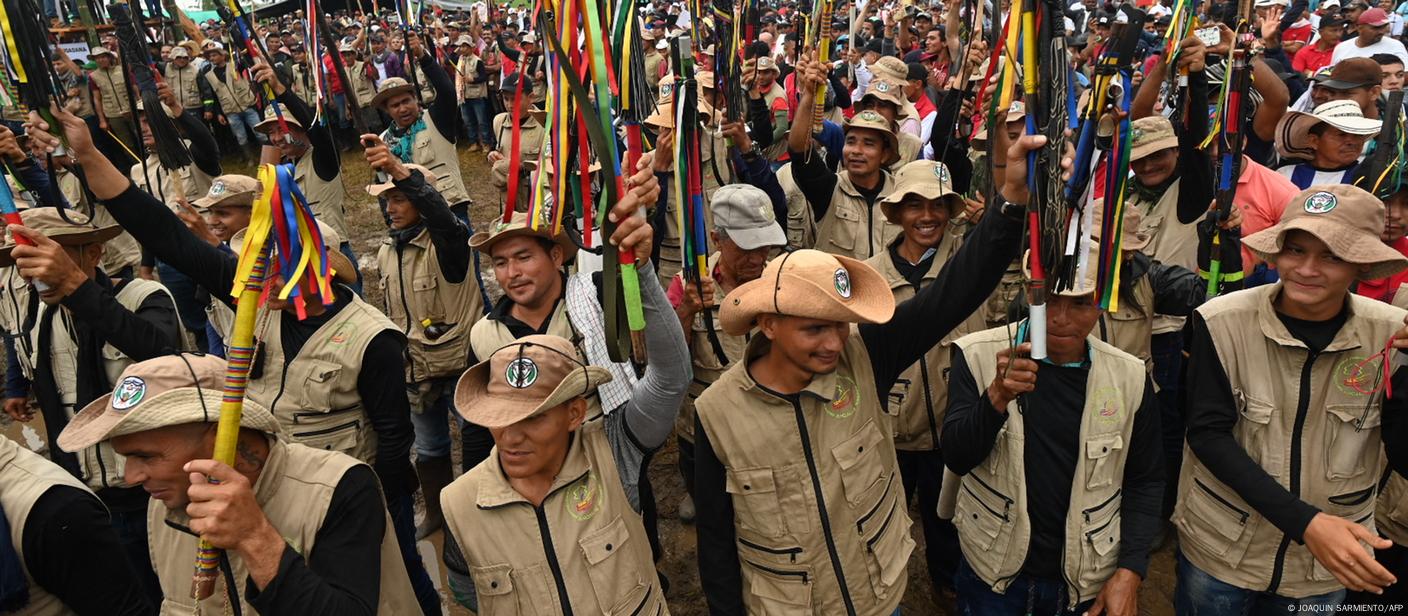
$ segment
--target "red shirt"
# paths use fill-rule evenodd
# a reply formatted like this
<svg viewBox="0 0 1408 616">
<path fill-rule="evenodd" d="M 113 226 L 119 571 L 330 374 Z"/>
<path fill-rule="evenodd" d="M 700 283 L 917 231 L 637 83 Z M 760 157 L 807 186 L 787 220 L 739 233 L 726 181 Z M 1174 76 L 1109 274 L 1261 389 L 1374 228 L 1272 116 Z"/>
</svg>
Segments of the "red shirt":
<svg viewBox="0 0 1408 616">
<path fill-rule="evenodd" d="M 1313 45 L 1306 45 L 1295 54 L 1292 64 L 1293 69 L 1302 73 L 1313 73 L 1326 66 L 1330 65 L 1335 47 L 1320 51 L 1317 44 Z"/>
<path fill-rule="evenodd" d="M 1355 292 L 1362 296 L 1390 303 L 1400 286 L 1408 282 L 1408 269 L 1385 278 L 1373 280 L 1363 280 L 1359 282 Z M 1408 237 L 1404 237 L 1388 245 L 1408 257 Z"/>
<path fill-rule="evenodd" d="M 935 105 L 926 94 L 921 93 L 918 101 L 914 103 L 917 112 L 921 123 L 932 114 L 938 112 Z"/>
<path fill-rule="evenodd" d="M 1314 33 L 1313 27 L 1308 20 L 1302 20 L 1286 30 L 1282 33 L 1282 43 L 1294 42 L 1309 43 Z"/>
</svg>

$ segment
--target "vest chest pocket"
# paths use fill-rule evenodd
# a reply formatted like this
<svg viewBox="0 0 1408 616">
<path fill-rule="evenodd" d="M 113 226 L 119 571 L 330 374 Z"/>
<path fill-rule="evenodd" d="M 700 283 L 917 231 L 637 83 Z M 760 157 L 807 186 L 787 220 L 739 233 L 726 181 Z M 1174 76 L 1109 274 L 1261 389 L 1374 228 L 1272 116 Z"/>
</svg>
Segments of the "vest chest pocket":
<svg viewBox="0 0 1408 616">
<path fill-rule="evenodd" d="M 854 506 L 865 502 L 865 495 L 885 477 L 886 469 L 881 449 L 882 442 L 885 437 L 877 427 L 874 421 L 869 421 L 858 433 L 831 449 L 832 455 L 840 467 L 846 499 Z"/>
<path fill-rule="evenodd" d="M 993 550 L 997 539 L 1004 529 L 1012 523 L 1010 509 L 1013 502 L 1011 498 L 992 489 L 971 473 L 962 478 L 956 503 L 954 524 L 960 528 L 960 535 L 965 542 L 976 541 L 975 547 L 984 552 Z M 1003 554 L 991 554 L 999 563 Z M 997 551 L 1005 554 L 1007 548 L 1003 546 Z"/>
<path fill-rule="evenodd" d="M 422 315 L 414 315 L 423 318 L 429 318 L 433 322 L 438 322 L 444 319 L 446 311 L 437 289 L 438 283 L 436 276 L 415 276 L 412 286 L 414 292 L 421 307 L 426 312 Z"/>
<path fill-rule="evenodd" d="M 855 205 L 844 198 L 838 200 L 834 198 L 830 209 L 835 219 L 828 227 L 828 234 L 824 239 L 836 248 L 849 253 L 855 250 L 858 236 L 862 232 L 863 220 Z"/>
<path fill-rule="evenodd" d="M 587 563 L 589 576 L 600 607 L 606 615 L 628 615 L 637 613 L 650 597 L 650 586 L 643 581 L 631 554 L 633 545 L 627 547 L 631 537 L 622 518 L 618 517 L 604 527 L 582 538 L 578 544 Z"/>
<path fill-rule="evenodd" d="M 884 598 L 903 575 L 910 556 L 916 544 L 908 531 L 911 523 L 897 498 L 892 501 L 887 511 L 880 520 L 872 534 L 864 537 L 867 550 L 866 562 L 872 587 L 878 597 Z"/>
<path fill-rule="evenodd" d="M 741 559 L 742 565 L 741 570 L 745 591 L 744 601 L 749 613 L 754 613 L 781 616 L 812 616 L 812 579 L 809 571 L 774 568 L 762 565 L 746 559 Z"/>
<path fill-rule="evenodd" d="M 1363 403 L 1330 405 L 1326 406 L 1325 448 L 1326 480 L 1339 481 L 1374 474 L 1367 471 L 1377 471 L 1377 467 L 1371 467 L 1371 462 L 1378 460 L 1381 418 L 1380 408 L 1377 403 L 1367 406 Z M 1378 478 L 1375 474 L 1362 482 L 1368 485 Z"/>
<path fill-rule="evenodd" d="M 298 371 L 290 376 L 287 382 L 290 388 L 300 381 L 303 383 L 302 401 L 301 408 L 314 413 L 295 413 L 295 422 L 301 416 L 308 416 L 335 411 L 332 405 L 332 398 L 342 367 L 336 363 L 314 359 L 296 360 L 292 364 Z"/>
<path fill-rule="evenodd" d="M 1249 507 L 1219 493 L 1195 473 L 1191 478 L 1191 487 L 1184 496 L 1184 502 L 1182 514 L 1177 521 L 1182 529 L 1206 550 L 1234 567 L 1240 563 L 1250 543 L 1249 523 L 1250 519 Z"/>
<path fill-rule="evenodd" d="M 1116 566 L 1121 535 L 1120 534 L 1121 515 L 1117 506 L 1110 510 L 1114 513 L 1088 529 L 1083 526 L 1079 577 L 1082 585 L 1097 585 L 1108 579 L 1113 573 Z"/>
<path fill-rule="evenodd" d="M 1092 490 L 1109 486 L 1113 484 L 1117 474 L 1122 474 L 1117 461 L 1123 448 L 1123 440 L 1121 434 L 1111 434 L 1091 437 L 1086 443 L 1087 489 Z"/>
<path fill-rule="evenodd" d="M 471 575 L 481 611 L 486 614 L 497 614 L 514 615 L 527 612 L 520 610 L 518 595 L 515 591 L 511 566 L 506 564 L 481 567 L 471 567 Z"/>
<path fill-rule="evenodd" d="M 1266 445 L 1267 434 L 1275 409 L 1272 404 L 1240 390 L 1234 390 L 1234 396 L 1240 415 L 1234 430 L 1236 438 L 1251 457 L 1258 462 L 1274 476 L 1282 469 L 1281 456 L 1267 450 Z"/>
<path fill-rule="evenodd" d="M 775 538 L 783 536 L 786 528 L 782 515 L 782 508 L 772 469 L 767 468 L 728 470 L 726 477 L 726 491 L 731 495 L 735 510 L 735 518 L 742 529 L 766 537 Z"/>
</svg>

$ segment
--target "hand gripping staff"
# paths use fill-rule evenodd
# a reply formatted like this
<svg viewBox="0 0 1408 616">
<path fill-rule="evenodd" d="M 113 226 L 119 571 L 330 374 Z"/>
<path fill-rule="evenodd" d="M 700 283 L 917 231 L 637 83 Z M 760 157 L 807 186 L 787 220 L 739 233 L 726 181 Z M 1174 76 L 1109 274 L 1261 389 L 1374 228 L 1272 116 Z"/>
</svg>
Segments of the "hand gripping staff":
<svg viewBox="0 0 1408 616">
<path fill-rule="evenodd" d="M 227 0 L 227 6 L 216 6 L 216 11 L 226 23 L 232 23 L 237 26 L 230 29 L 230 34 L 236 44 L 243 47 L 251 67 L 257 59 L 262 58 L 267 62 L 271 62 L 270 57 L 263 47 L 263 42 L 258 40 L 249 24 L 250 19 L 237 0 Z M 278 103 L 271 87 L 268 83 L 263 83 L 263 92 L 265 100 L 274 110 L 280 137 L 284 139 L 290 139 L 290 133 L 280 105 Z M 234 54 L 237 50 L 231 50 Z"/>
<path fill-rule="evenodd" d="M 811 25 L 816 43 L 816 59 L 826 65 L 830 60 L 832 44 L 830 22 L 833 9 L 833 0 L 814 0 L 818 6 L 818 15 Z M 822 129 L 828 81 L 824 81 L 817 87 L 812 120 L 814 133 L 819 133 Z"/>
<path fill-rule="evenodd" d="M 1221 223 L 1230 218 L 1241 172 L 1245 127 L 1250 119 L 1249 91 L 1251 83 L 1251 69 L 1250 65 L 1251 45 L 1255 39 L 1250 27 L 1251 0 L 1239 0 L 1236 33 L 1231 51 L 1230 66 L 1225 77 L 1216 121 L 1221 129 L 1213 132 L 1203 144 L 1204 149 L 1216 138 L 1219 155 L 1216 166 L 1217 188 L 1215 194 L 1217 206 L 1215 217 L 1217 223 L 1212 238 L 1207 294 L 1209 298 L 1219 295 L 1223 273 L 1221 269 Z"/>
<path fill-rule="evenodd" d="M 293 165 L 261 165 L 258 175 L 262 192 L 256 200 L 239 258 L 232 295 L 236 300 L 236 312 L 228 350 L 228 361 L 223 398 L 215 442 L 214 459 L 233 466 L 248 377 L 255 349 L 254 332 L 257 312 L 267 297 L 264 284 L 271 267 L 287 281 L 280 294 L 280 298 L 294 297 L 299 319 L 305 318 L 305 299 L 314 293 L 323 304 L 331 304 L 334 298 L 326 246 L 309 206 L 294 180 Z M 202 539 L 197 551 L 192 590 L 192 597 L 202 601 L 213 594 L 223 552 Z"/>
<path fill-rule="evenodd" d="M 1405 160 L 1403 99 L 1404 90 L 1395 90 L 1389 94 L 1388 99 L 1384 107 L 1382 129 L 1374 140 L 1373 150 L 1357 167 L 1352 184 L 1365 190 L 1386 201 L 1402 184 L 1403 167 Z"/>
</svg>

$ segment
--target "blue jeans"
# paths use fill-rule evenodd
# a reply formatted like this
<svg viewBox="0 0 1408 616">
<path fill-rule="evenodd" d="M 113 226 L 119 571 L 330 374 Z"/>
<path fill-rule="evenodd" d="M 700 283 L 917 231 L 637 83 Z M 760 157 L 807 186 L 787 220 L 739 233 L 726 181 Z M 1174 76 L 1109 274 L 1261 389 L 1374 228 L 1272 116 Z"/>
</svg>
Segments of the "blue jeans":
<svg viewBox="0 0 1408 616">
<path fill-rule="evenodd" d="M 452 442 L 448 421 L 452 415 L 458 419 L 458 414 L 452 414 L 453 396 L 457 378 L 448 377 L 420 383 L 407 384 L 407 393 L 412 409 L 411 417 L 415 436 L 414 448 L 418 459 L 425 458 L 447 457 L 451 455 Z"/>
<path fill-rule="evenodd" d="M 200 339 L 204 340 L 207 321 L 204 304 L 197 300 L 198 286 L 196 282 L 173 266 L 158 260 L 157 271 L 161 282 L 172 295 L 183 326 L 188 330 L 197 334 Z"/>
<path fill-rule="evenodd" d="M 160 603 L 162 595 L 159 581 L 155 575 L 147 545 L 147 520 L 145 507 L 132 509 L 122 507 L 116 501 L 103 503 L 108 507 L 112 526 L 137 578 L 141 582 L 143 594 L 156 605 Z"/>
<path fill-rule="evenodd" d="M 247 108 L 241 111 L 233 113 L 226 113 L 225 116 L 231 130 L 234 134 L 239 146 L 244 147 L 248 144 L 249 136 L 254 131 L 254 126 L 261 121 L 259 113 L 254 108 Z"/>
<path fill-rule="evenodd" d="M 1084 613 L 1094 601 L 1079 604 L 1075 610 L 1068 610 L 1067 606 L 1070 598 L 1065 583 L 1058 579 L 1046 579 L 1020 574 L 1011 582 L 1005 594 L 998 594 L 972 570 L 965 558 L 960 558 L 954 581 L 959 613 L 963 616 L 1077 616 Z"/>
<path fill-rule="evenodd" d="M 206 354 L 222 358 L 226 358 L 226 350 L 224 342 L 212 324 L 207 323 L 205 330 L 205 335 L 207 347 Z"/>
<path fill-rule="evenodd" d="M 1221 581 L 1190 563 L 1180 552 L 1178 556 L 1175 598 L 1175 609 L 1177 616 L 1280 616 L 1290 613 L 1303 613 L 1307 611 L 1297 609 L 1302 606 L 1336 607 L 1342 603 L 1346 593 L 1344 589 L 1321 595 L 1299 599 L 1284 597 L 1267 592 L 1243 589 Z M 1333 609 L 1321 609 L 1315 613 L 1333 613 Z"/>
<path fill-rule="evenodd" d="M 388 507 L 399 547 L 417 600 L 422 610 L 427 616 L 443 614 L 439 596 L 425 568 L 416 546 L 416 531 L 414 518 L 413 495 L 405 494 L 388 500 Z"/>
<path fill-rule="evenodd" d="M 492 118 L 489 110 L 487 98 L 465 100 L 461 104 L 460 111 L 471 144 L 477 142 L 489 148 L 495 147 L 494 139 L 492 133 Z"/>
</svg>

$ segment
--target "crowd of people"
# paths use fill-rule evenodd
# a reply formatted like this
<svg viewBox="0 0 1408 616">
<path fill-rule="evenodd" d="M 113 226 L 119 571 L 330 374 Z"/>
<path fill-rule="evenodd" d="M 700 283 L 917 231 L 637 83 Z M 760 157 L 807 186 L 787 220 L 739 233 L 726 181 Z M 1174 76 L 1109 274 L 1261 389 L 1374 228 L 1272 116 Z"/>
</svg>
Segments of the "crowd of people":
<svg viewBox="0 0 1408 616">
<path fill-rule="evenodd" d="M 6 353 L 4 411 L 15 422 L 43 421 L 40 443 L 0 438 L 0 613 L 33 614 L 444 614 L 444 604 L 416 542 L 442 532 L 448 599 L 480 614 L 664 614 L 681 608 L 665 572 L 651 459 L 674 446 L 685 495 L 672 506 L 697 535 L 698 580 L 710 614 L 900 614 L 919 546 L 939 614 L 1134 616 L 1153 552 L 1172 545 L 1177 565 L 1172 610 L 1181 616 L 1403 609 L 1408 593 L 1408 375 L 1408 182 L 1404 122 L 1406 4 L 1297 0 L 1038 3 L 1065 43 L 1071 120 L 1099 123 L 1097 158 L 1051 141 L 1067 121 L 1038 98 L 1014 35 L 1030 2 L 805 2 L 767 0 L 733 13 L 660 0 L 636 6 L 641 76 L 654 102 L 638 125 L 609 109 L 619 151 L 640 127 L 646 150 L 633 167 L 588 146 L 585 123 L 561 128 L 570 45 L 530 8 L 476 4 L 465 11 L 293 13 L 250 21 L 252 43 L 235 23 L 179 21 L 181 34 L 152 34 L 156 98 L 134 89 L 119 37 L 105 34 L 83 59 L 52 49 L 57 94 L 48 108 L 6 109 L 0 152 L 17 209 L 0 250 L 0 321 Z M 234 335 L 242 252 L 271 191 L 253 165 L 280 165 L 317 222 L 331 284 L 312 268 L 267 279 L 258 309 L 233 465 L 214 460 Z M 1091 176 L 1100 187 L 1075 195 L 1066 253 L 1082 264 L 1043 289 L 1036 211 L 1057 206 L 1035 178 Z M 620 360 L 612 314 L 621 290 L 601 244 L 637 256 L 644 353 Z M 377 204 L 384 231 L 373 256 L 358 259 L 350 188 Z M 200 541 L 219 549 L 208 557 L 214 592 L 191 590 Z M 543 195 L 555 174 L 571 173 L 582 190 Z M 1127 96 L 1085 103 L 1113 74 Z M 693 145 L 702 165 L 678 166 L 676 140 Z M 370 169 L 369 185 L 347 187 L 347 166 Z M 603 221 L 582 220 L 583 202 L 600 201 Z M 701 228 L 683 214 L 702 195 Z"/>
</svg>

